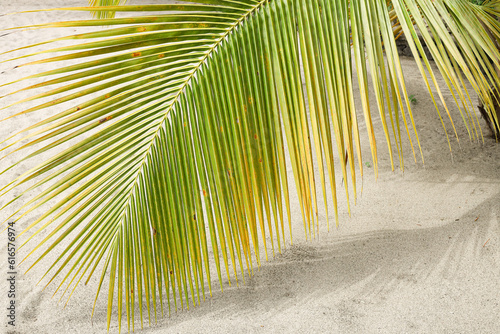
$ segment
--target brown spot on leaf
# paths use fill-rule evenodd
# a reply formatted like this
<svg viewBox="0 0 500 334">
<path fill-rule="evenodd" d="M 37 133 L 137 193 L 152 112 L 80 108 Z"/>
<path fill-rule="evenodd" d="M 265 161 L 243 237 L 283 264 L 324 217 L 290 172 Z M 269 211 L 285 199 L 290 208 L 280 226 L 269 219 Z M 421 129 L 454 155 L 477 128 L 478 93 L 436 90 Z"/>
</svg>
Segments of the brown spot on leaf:
<svg viewBox="0 0 500 334">
<path fill-rule="evenodd" d="M 142 26 L 137 29 L 139 33 L 140 32 L 145 32 L 146 30 L 147 29 L 143 26 Z"/>
<path fill-rule="evenodd" d="M 254 134 L 254 138 L 257 139 L 258 139 L 258 138 L 257 134 Z"/>
<path fill-rule="evenodd" d="M 111 96 L 110 95 L 109 93 L 105 95 L 106 100 L 107 99 Z"/>
<path fill-rule="evenodd" d="M 205 196 L 207 196 L 207 192 L 203 189 L 203 196 L 207 197 Z"/>
<path fill-rule="evenodd" d="M 141 52 L 136 52 L 132 54 L 132 57 L 137 57 L 141 56 Z"/>
<path fill-rule="evenodd" d="M 153 228 L 153 236 L 156 236 L 157 234 L 157 232 L 155 228 L 153 226 L 152 230 Z"/>
<path fill-rule="evenodd" d="M 99 121 L 100 125 L 101 124 L 111 119 L 112 117 L 113 116 L 108 116 L 104 118 L 100 120 Z"/>
<path fill-rule="evenodd" d="M 160 57 L 160 59 L 165 57 L 165 54 L 161 53 L 163 54 L 159 54 L 158 57 L 159 59 Z"/>
</svg>

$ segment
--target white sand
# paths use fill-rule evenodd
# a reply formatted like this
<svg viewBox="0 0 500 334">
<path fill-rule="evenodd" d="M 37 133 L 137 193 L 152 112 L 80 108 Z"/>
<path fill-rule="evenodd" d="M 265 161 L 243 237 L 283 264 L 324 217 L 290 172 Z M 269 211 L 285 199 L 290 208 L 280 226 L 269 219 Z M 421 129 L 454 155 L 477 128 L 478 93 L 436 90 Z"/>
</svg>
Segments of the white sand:
<svg viewBox="0 0 500 334">
<path fill-rule="evenodd" d="M 500 234 L 499 225 L 500 203 L 500 147 L 490 138 L 485 138 L 485 144 L 470 143 L 450 93 L 444 93 L 459 131 L 461 148 L 452 137 L 453 162 L 436 113 L 412 59 L 403 59 L 409 93 L 418 99 L 414 113 L 426 162 L 414 164 L 408 144 L 405 148 L 405 172 L 391 172 L 385 141 L 378 122 L 377 140 L 379 145 L 380 174 L 377 182 L 371 170 L 365 170 L 363 193 L 349 218 L 343 196 L 339 205 L 341 225 L 327 233 L 324 209 L 320 209 L 320 239 L 305 241 L 297 197 L 292 194 L 294 245 L 266 263 L 243 285 L 229 287 L 225 281 L 223 294 L 213 282 L 214 295 L 193 310 L 174 312 L 150 327 L 145 325 L 144 333 L 245 333 L 253 332 L 302 333 L 498 333 L 500 329 Z M 66 308 L 51 297 L 55 289 L 54 284 L 42 292 L 43 285 L 35 286 L 45 271 L 42 265 L 23 276 L 18 274 L 18 294 L 17 333 L 104 333 L 106 326 L 105 302 L 102 298 L 92 322 L 90 316 L 97 284 L 95 280 L 77 290 Z M 87 14 L 58 12 L 0 17 L 0 28 L 56 20 L 85 19 Z M 17 33 L 0 37 L 0 50 L 5 50 L 66 34 L 53 30 Z M 52 6 L 81 5 L 85 0 L 34 1 L 30 0 L 0 0 L 0 13 Z M 47 115 L 42 112 L 0 123 L 0 138 Z M 5 310 L 8 301 L 6 293 L 6 234 L 1 234 L 0 239 L 1 268 L 0 277 L 0 308 Z M 0 64 L 1 83 L 13 80 L 30 73 L 30 68 L 12 70 L 13 64 Z M 0 162 L 0 170 L 17 160 L 21 155 L 13 155 Z M 18 225 L 18 231 L 34 222 L 34 217 Z M 370 155 L 365 135 L 364 157 L 368 162 Z M 7 330 L 6 317 L 1 315 L 0 329 Z M 0 200 L 0 206 L 13 198 L 13 194 Z M 112 333 L 118 332 L 115 316 L 112 325 Z M 0 107 L 16 99 L 0 100 Z M 2 176 L 0 186 L 5 185 L 8 176 Z M 25 271 L 28 267 L 24 263 L 18 271 Z M 330 207 L 330 223 L 334 224 L 332 211 Z M 25 255 L 27 250 L 21 250 L 18 259 Z M 481 119 L 481 125 L 487 134 L 487 128 Z M 17 94 L 17 100 L 28 95 Z M 19 175 L 17 169 L 9 175 Z"/>
</svg>

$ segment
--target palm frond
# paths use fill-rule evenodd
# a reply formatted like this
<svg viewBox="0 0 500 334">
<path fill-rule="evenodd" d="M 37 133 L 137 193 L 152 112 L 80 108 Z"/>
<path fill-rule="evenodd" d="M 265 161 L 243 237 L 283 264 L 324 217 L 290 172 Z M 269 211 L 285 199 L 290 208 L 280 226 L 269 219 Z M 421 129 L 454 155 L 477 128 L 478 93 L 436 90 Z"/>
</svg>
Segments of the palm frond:
<svg viewBox="0 0 500 334">
<path fill-rule="evenodd" d="M 163 310 L 164 302 L 176 309 L 200 302 L 211 289 L 210 262 L 214 260 L 221 289 L 224 273 L 229 282 L 242 280 L 260 264 L 261 249 L 267 257 L 281 251 L 287 242 L 286 226 L 291 222 L 287 165 L 292 167 L 306 236 L 311 237 L 318 232 L 318 181 L 326 210 L 333 207 L 338 225 L 337 188 L 344 188 L 348 204 L 350 191 L 356 200 L 357 177 L 363 175 L 358 112 L 362 112 L 375 171 L 379 170 L 373 118 L 379 117 L 394 170 L 396 158 L 403 169 L 403 135 L 409 139 L 415 161 L 420 146 L 394 38 L 404 32 L 437 110 L 450 113 L 420 40 L 424 41 L 454 97 L 472 140 L 482 136 L 466 82 L 470 83 L 494 118 L 491 85 L 500 82 L 496 71 L 500 54 L 495 44 L 500 36 L 499 15 L 500 1 L 490 0 L 479 6 L 465 0 L 340 0 L 193 0 L 186 4 L 116 6 L 102 1 L 100 7 L 78 7 L 63 9 L 108 14 L 116 12 L 155 12 L 150 16 L 60 22 L 38 25 L 29 28 L 71 28 L 109 26 L 106 30 L 86 32 L 37 44 L 47 48 L 8 60 L 51 54 L 22 66 L 56 63 L 53 69 L 18 79 L 16 83 L 42 78 L 48 79 L 21 89 L 40 92 L 2 108 L 2 114 L 21 103 L 45 101 L 4 118 L 19 117 L 52 107 L 52 116 L 4 137 L 2 150 L 7 155 L 22 150 L 25 157 L 0 172 L 6 172 L 51 151 L 53 156 L 2 185 L 0 198 L 16 189 L 22 192 L 0 210 L 13 220 L 25 219 L 41 208 L 45 210 L 24 230 L 32 232 L 23 245 L 39 234 L 46 232 L 29 254 L 39 253 L 34 265 L 54 251 L 59 255 L 44 275 L 61 278 L 57 290 L 68 296 L 86 276 L 87 283 L 98 267 L 102 270 L 96 300 L 107 275 L 109 279 L 108 296 L 108 329 L 115 300 L 120 328 L 123 312 L 131 329 L 137 302 L 142 323 L 144 308 L 150 320 Z M 353 80 L 358 80 L 363 110 L 355 110 Z M 49 47 L 64 40 L 77 40 L 77 44 Z M 369 101 L 368 86 L 375 88 L 376 101 Z M 343 186 L 336 179 L 335 168 L 342 170 Z M 16 203 L 29 194 L 33 195 L 23 206 Z M 73 103 L 73 107 L 64 110 L 65 102 Z M 319 168 L 319 182 L 313 170 Z M 72 142 L 68 149 L 58 148 Z M 55 197 L 58 203 L 47 205 Z"/>
</svg>

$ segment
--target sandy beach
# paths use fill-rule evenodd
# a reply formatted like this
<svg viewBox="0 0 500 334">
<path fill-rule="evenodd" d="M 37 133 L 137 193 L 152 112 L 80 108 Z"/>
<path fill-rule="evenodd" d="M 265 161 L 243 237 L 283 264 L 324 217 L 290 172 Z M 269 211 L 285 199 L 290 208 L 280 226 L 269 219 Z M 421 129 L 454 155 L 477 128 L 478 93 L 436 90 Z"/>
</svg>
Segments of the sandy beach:
<svg viewBox="0 0 500 334">
<path fill-rule="evenodd" d="M 142 333 L 500 333 L 500 145 L 493 140 L 483 119 L 479 118 L 485 141 L 471 141 L 455 105 L 452 94 L 445 90 L 444 95 L 453 117 L 460 140 L 455 139 L 449 120 L 445 119 L 451 143 L 452 153 L 435 109 L 413 59 L 401 58 L 408 92 L 416 98 L 413 111 L 425 160 L 424 165 L 418 155 L 415 163 L 408 141 L 404 139 L 405 169 L 392 171 L 380 120 L 374 115 L 379 151 L 379 177 L 375 177 L 374 170 L 366 167 L 363 181 L 359 180 L 358 187 L 363 188 L 349 218 L 343 192 L 339 192 L 340 226 L 336 229 L 332 207 L 329 212 L 330 230 L 327 230 L 325 209 L 319 207 L 320 232 L 318 238 L 306 240 L 297 197 L 293 188 L 291 193 L 293 244 L 263 264 L 261 268 L 237 286 L 224 281 L 222 293 L 216 280 L 212 283 L 213 295 L 194 308 L 169 312 L 149 325 L 146 318 Z M 0 330 L 9 333 L 106 333 L 106 297 L 99 299 L 93 319 L 90 318 L 98 282 L 98 277 L 77 289 L 65 308 L 66 298 L 53 297 L 57 283 L 43 289 L 48 280 L 36 285 L 47 269 L 43 264 L 24 274 L 32 262 L 19 265 L 16 301 L 18 305 L 15 329 L 8 325 L 5 314 L 1 316 Z M 55 29 L 0 33 L 0 51 L 4 51 L 73 33 Z M 0 29 L 43 22 L 84 19 L 88 18 L 89 13 L 45 12 L 31 14 L 0 16 Z M 0 14 L 41 8 L 85 5 L 86 0 L 0 0 Z M 0 139 L 48 116 L 49 112 L 43 111 L 0 122 Z M 0 236 L 0 308 L 6 314 L 8 285 L 7 278 L 7 237 L 4 231 Z M 30 74 L 30 67 L 15 69 L 23 60 L 0 64 L 1 83 L 5 83 Z M 31 164 L 27 161 L 0 178 L 0 188 Z M 371 163 L 366 127 L 361 124 L 364 160 Z M 0 108 L 30 95 L 23 92 L 0 100 Z M 20 159 L 22 151 L 0 161 L 0 171 Z M 21 232 L 43 212 L 34 212 L 30 218 L 18 223 L 16 229 Z M 2 119 L 32 105 L 28 103 L 2 111 Z M 0 88 L 0 96 L 25 85 L 21 84 Z M 15 192 L 0 199 L 0 207 L 19 194 Z M 115 315 L 109 333 L 119 333 Z M 31 250 L 22 248 L 17 256 L 19 261 Z M 132 1 L 132 3 L 161 3 L 161 0 Z M 0 213 L 1 222 L 13 211 Z M 445 81 L 438 76 L 438 81 L 444 91 Z M 293 184 L 292 171 L 289 167 L 289 183 Z M 136 318 L 135 330 L 140 330 L 140 321 Z M 12 55 L 0 55 L 1 62 Z M 44 70 L 55 65 L 43 65 Z"/>
</svg>

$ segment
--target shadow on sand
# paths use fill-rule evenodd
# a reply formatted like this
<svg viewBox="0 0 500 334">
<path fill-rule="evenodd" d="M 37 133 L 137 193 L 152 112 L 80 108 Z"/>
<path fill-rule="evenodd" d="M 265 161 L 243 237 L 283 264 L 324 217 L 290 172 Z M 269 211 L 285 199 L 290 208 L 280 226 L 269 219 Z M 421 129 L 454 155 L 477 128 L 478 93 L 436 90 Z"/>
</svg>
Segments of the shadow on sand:
<svg viewBox="0 0 500 334">
<path fill-rule="evenodd" d="M 412 230 L 385 230 L 342 237 L 325 238 L 320 242 L 311 242 L 293 245 L 286 250 L 274 260 L 264 263 L 260 270 L 250 279 L 238 287 L 228 287 L 226 283 L 222 294 L 214 283 L 214 295 L 199 306 L 186 312 L 177 312 L 159 321 L 157 326 L 165 329 L 196 318 L 224 316 L 250 318 L 265 311 L 271 317 L 297 305 L 306 304 L 308 300 L 332 294 L 343 295 L 351 299 L 364 299 L 376 296 L 383 298 L 395 290 L 418 284 L 436 277 L 441 281 L 459 279 L 464 271 L 472 275 L 489 275 L 498 276 L 499 268 L 499 259 L 498 244 L 500 237 L 498 214 L 500 210 L 500 193 L 463 215 L 458 219 L 434 228 L 423 228 Z M 156 325 L 149 329 L 145 325 L 144 332 L 155 329 Z"/>
</svg>

